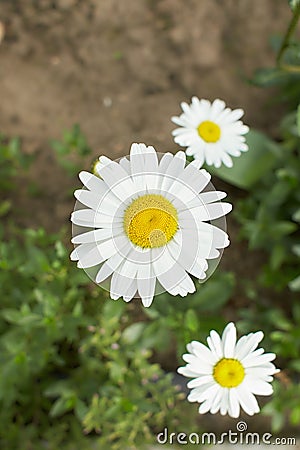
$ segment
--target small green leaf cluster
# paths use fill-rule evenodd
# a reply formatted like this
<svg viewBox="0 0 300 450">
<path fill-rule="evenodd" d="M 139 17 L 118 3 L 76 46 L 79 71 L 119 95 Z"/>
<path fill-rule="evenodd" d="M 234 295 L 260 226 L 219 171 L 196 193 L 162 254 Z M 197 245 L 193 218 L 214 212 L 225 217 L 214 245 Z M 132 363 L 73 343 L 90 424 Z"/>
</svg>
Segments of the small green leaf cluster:
<svg viewBox="0 0 300 450">
<path fill-rule="evenodd" d="M 45 440 L 45 448 L 55 449 L 79 439 L 83 446 L 94 440 L 101 446 L 109 445 L 113 449 L 119 449 L 142 442 L 153 441 L 153 433 L 160 430 L 162 424 L 172 425 L 180 411 L 175 406 L 181 396 L 173 385 L 170 376 L 165 374 L 158 365 L 149 361 L 152 352 L 150 348 L 142 345 L 136 346 L 130 327 L 126 304 L 108 299 L 108 295 L 90 282 L 85 273 L 69 262 L 69 253 L 57 236 L 49 235 L 43 230 L 26 229 L 22 232 L 18 229 L 8 242 L 2 241 L 0 245 L 0 276 L 2 307 L 0 315 L 0 443 L 1 449 L 36 448 Z"/>
<path fill-rule="evenodd" d="M 82 167 L 80 163 L 82 159 L 91 154 L 91 149 L 88 144 L 85 135 L 83 134 L 79 125 L 75 124 L 71 129 L 64 132 L 63 137 L 61 141 L 56 140 L 52 140 L 50 143 L 56 155 L 57 161 L 60 166 L 65 170 L 68 175 L 72 177 L 78 173 Z"/>
<path fill-rule="evenodd" d="M 21 151 L 19 138 L 14 138 L 7 140 L 4 136 L 0 134 L 0 190 L 1 194 L 0 201 L 0 219 L 5 216 L 10 210 L 12 205 L 10 200 L 5 195 L 16 188 L 15 180 L 25 170 L 29 167 L 32 158 L 30 155 L 26 155 Z"/>
</svg>

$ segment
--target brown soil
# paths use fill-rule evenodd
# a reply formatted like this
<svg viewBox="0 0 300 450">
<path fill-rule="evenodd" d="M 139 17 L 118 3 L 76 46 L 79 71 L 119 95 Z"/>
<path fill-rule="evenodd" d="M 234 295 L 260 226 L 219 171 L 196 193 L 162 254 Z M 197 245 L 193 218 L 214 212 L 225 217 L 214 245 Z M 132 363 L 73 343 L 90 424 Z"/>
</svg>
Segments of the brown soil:
<svg viewBox="0 0 300 450">
<path fill-rule="evenodd" d="M 16 201 L 21 209 L 27 211 L 26 225 L 42 226 L 55 231 L 68 221 L 74 202 L 66 194 L 67 189 L 78 187 L 78 180 L 68 180 L 58 167 L 49 144 L 50 139 L 60 139 L 64 130 L 78 122 L 87 136 L 95 157 L 101 154 L 117 157 L 128 153 L 131 143 L 135 141 L 154 145 L 161 152 L 176 149 L 170 133 L 173 128 L 170 117 L 179 113 L 179 103 L 194 95 L 210 99 L 221 97 L 232 107 L 243 107 L 246 111 L 245 120 L 249 125 L 275 132 L 276 111 L 264 107 L 269 93 L 248 85 L 245 81 L 257 67 L 272 65 L 274 58 L 268 43 L 270 35 L 283 33 L 291 14 L 286 3 L 279 0 L 187 0 L 126 0 L 0 0 L 0 19 L 6 31 L 0 46 L 0 116 L 1 132 L 10 136 L 19 135 L 22 139 L 24 151 L 36 155 L 36 160 L 29 179 L 38 182 L 42 195 L 32 200 L 21 188 Z M 88 169 L 92 159 L 88 158 L 85 165 Z"/>
</svg>

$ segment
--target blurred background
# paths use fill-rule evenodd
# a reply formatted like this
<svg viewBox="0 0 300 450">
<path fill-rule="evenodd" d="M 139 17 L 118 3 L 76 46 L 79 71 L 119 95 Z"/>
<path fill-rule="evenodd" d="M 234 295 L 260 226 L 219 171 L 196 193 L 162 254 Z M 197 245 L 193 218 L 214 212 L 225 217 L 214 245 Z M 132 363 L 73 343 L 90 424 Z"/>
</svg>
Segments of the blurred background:
<svg viewBox="0 0 300 450">
<path fill-rule="evenodd" d="M 300 350 L 299 255 L 300 113 L 295 113 L 300 100 L 299 54 L 299 2 L 280 0 L 98 0 L 0 0 L 0 215 L 1 219 L 0 276 L 1 294 L 0 333 L 0 441 L 2 450 L 139 448 L 156 442 L 156 434 L 168 425 L 173 429 L 217 431 L 234 427 L 236 421 L 209 416 L 198 419 L 196 406 L 186 403 L 185 381 L 174 375 L 186 343 L 193 339 L 204 340 L 211 327 L 220 331 L 229 320 L 236 320 L 240 333 L 263 329 L 267 351 L 277 351 L 282 371 L 275 384 L 277 394 L 262 416 L 248 420 L 254 431 L 300 434 Z M 172 138 L 171 116 L 180 114 L 180 101 L 189 101 L 193 95 L 211 100 L 222 98 L 229 107 L 245 109 L 244 122 L 254 130 L 249 139 L 251 154 L 248 164 L 251 180 L 243 182 L 237 160 L 234 172 L 213 171 L 215 188 L 227 191 L 236 211 L 229 219 L 228 230 L 232 243 L 215 275 L 192 296 L 179 300 L 163 295 L 155 299 L 153 307 L 146 311 L 137 303 L 114 302 L 69 261 L 71 228 L 69 218 L 74 206 L 73 191 L 81 185 L 76 175 L 81 169 L 89 170 L 99 154 L 115 158 L 128 154 L 132 142 L 144 142 L 162 152 L 179 150 Z M 294 16 L 294 33 L 283 48 L 283 39 Z M 258 164 L 263 170 L 256 176 Z"/>
</svg>

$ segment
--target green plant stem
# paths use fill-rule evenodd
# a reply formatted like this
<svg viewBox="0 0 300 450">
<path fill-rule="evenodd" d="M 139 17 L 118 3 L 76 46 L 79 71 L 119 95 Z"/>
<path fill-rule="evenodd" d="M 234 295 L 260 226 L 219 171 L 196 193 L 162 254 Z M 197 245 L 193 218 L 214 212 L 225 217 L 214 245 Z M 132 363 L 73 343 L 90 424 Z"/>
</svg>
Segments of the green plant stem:
<svg viewBox="0 0 300 450">
<path fill-rule="evenodd" d="M 293 14 L 293 16 L 290 23 L 283 40 L 280 48 L 277 55 L 276 61 L 278 66 L 280 66 L 281 61 L 285 51 L 287 48 L 289 44 L 292 34 L 293 34 L 299 20 L 300 16 L 300 4 L 298 4 Z"/>
</svg>

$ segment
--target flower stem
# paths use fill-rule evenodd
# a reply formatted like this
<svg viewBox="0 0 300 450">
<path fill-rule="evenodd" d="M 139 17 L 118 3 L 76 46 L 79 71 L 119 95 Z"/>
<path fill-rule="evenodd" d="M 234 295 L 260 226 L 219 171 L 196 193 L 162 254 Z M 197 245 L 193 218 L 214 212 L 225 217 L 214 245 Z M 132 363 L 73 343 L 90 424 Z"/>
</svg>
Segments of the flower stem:
<svg viewBox="0 0 300 450">
<path fill-rule="evenodd" d="M 285 51 L 289 45 L 292 34 L 293 34 L 299 20 L 300 16 L 300 4 L 299 2 L 293 13 L 293 16 L 291 20 L 288 28 L 285 35 L 280 48 L 278 52 L 276 60 L 277 64 L 277 66 L 280 66 L 281 62 L 283 56 Z"/>
</svg>

